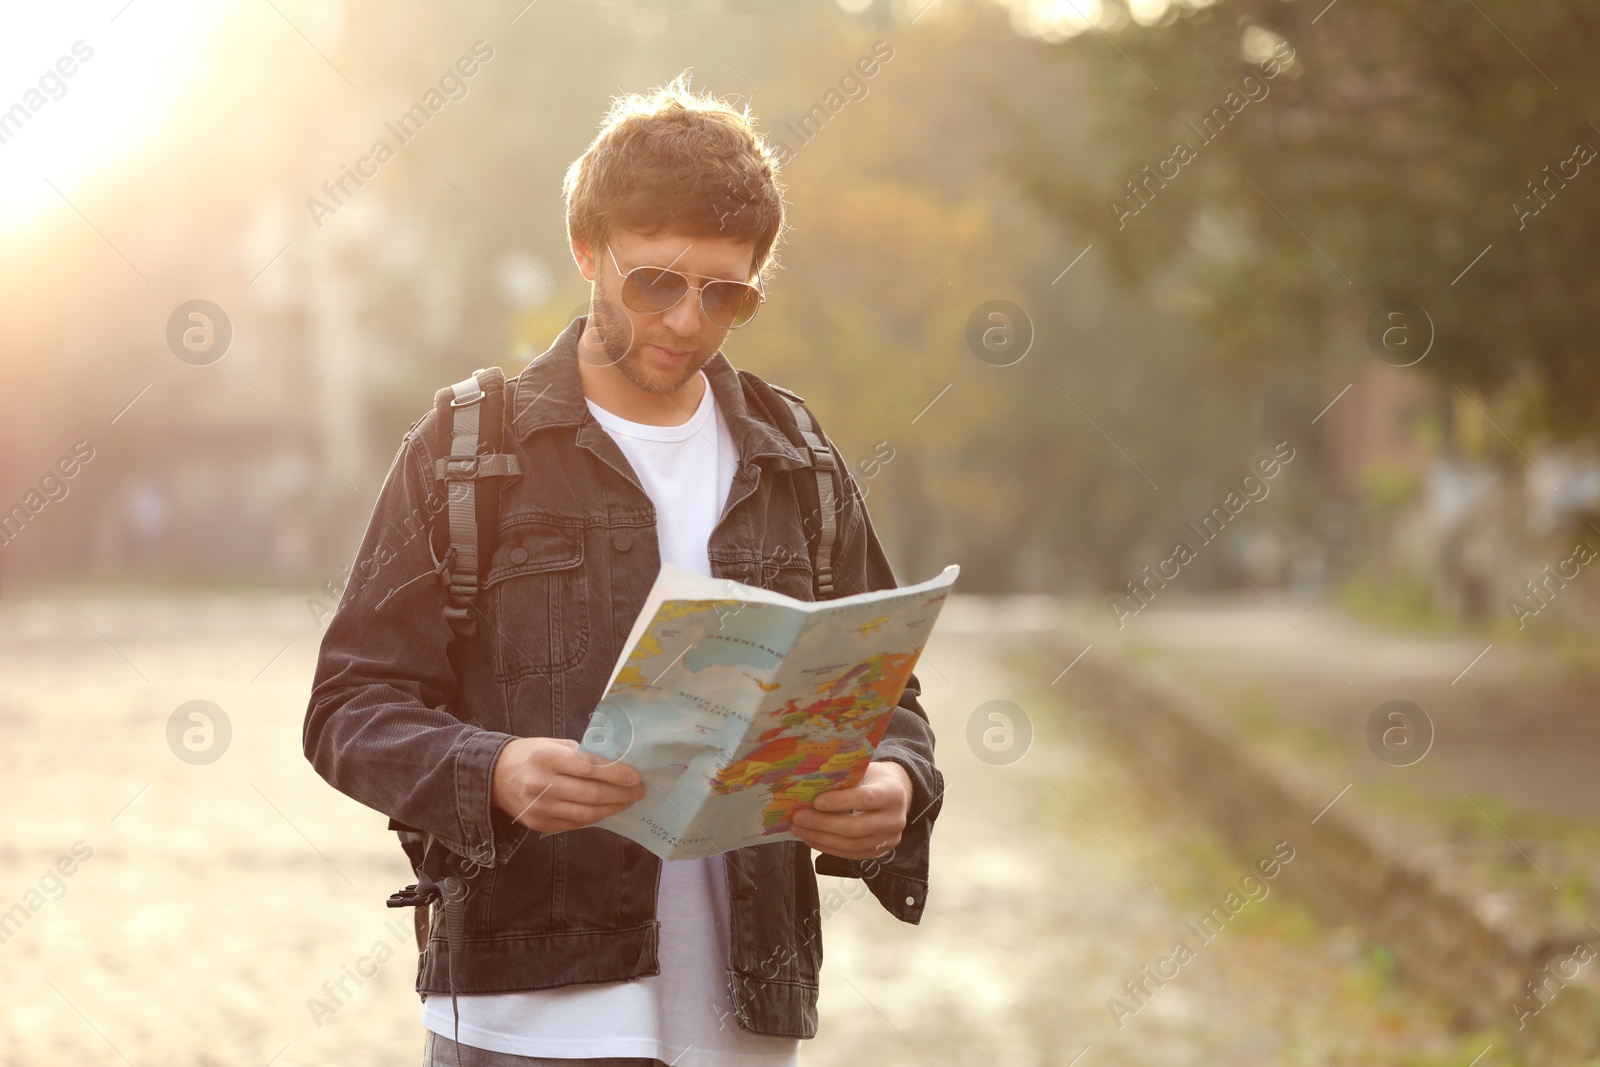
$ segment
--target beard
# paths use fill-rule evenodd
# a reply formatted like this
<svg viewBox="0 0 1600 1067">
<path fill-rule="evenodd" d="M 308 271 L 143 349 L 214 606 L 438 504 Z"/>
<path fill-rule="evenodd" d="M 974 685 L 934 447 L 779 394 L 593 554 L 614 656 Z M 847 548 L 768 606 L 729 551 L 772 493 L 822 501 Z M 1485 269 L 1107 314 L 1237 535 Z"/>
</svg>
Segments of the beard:
<svg viewBox="0 0 1600 1067">
<path fill-rule="evenodd" d="M 675 393 L 698 374 L 714 353 L 705 356 L 693 355 L 677 370 L 657 371 L 647 366 L 642 350 L 644 342 L 635 343 L 631 322 L 623 308 L 595 293 L 592 302 L 590 321 L 579 344 L 593 352 L 597 348 L 603 350 L 610 365 L 615 365 L 631 384 L 642 391 L 663 395 Z M 667 347 L 682 351 L 682 345 L 675 340 Z M 598 334 L 591 339 L 590 332 Z"/>
</svg>

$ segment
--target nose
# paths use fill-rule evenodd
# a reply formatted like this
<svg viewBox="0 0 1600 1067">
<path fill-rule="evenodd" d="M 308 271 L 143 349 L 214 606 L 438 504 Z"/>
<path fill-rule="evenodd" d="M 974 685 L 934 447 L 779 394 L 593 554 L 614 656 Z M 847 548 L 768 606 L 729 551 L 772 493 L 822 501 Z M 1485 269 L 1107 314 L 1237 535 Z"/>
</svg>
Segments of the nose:
<svg viewBox="0 0 1600 1067">
<path fill-rule="evenodd" d="M 697 336 L 701 328 L 701 311 L 698 291 L 691 288 L 677 304 L 663 312 L 663 322 L 676 336 L 688 338 Z"/>
</svg>

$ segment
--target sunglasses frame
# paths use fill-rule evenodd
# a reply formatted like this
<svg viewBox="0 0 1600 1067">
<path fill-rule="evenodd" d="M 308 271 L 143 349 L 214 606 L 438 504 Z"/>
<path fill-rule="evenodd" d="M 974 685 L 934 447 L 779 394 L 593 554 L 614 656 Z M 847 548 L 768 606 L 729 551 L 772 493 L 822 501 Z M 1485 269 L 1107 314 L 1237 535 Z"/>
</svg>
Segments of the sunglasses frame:
<svg viewBox="0 0 1600 1067">
<path fill-rule="evenodd" d="M 652 314 L 664 312 L 678 305 L 690 291 L 696 292 L 701 314 L 716 327 L 727 330 L 738 329 L 752 321 L 765 301 L 764 289 L 760 286 L 732 279 L 713 278 L 698 286 L 690 284 L 690 275 L 672 268 L 642 265 L 623 272 L 609 243 L 606 249 L 623 284 L 618 294 L 623 296 L 623 303 L 634 311 L 643 314 Z M 754 291 L 758 298 L 756 308 L 745 322 L 724 327 L 719 325 L 711 316 L 704 303 L 704 289 L 715 283 L 719 283 L 743 286 Z M 683 279 L 686 287 L 683 294 L 667 306 L 657 309 L 638 308 L 627 302 L 625 292 L 628 279 L 640 271 L 650 271 L 656 274 L 671 274 Z"/>
</svg>

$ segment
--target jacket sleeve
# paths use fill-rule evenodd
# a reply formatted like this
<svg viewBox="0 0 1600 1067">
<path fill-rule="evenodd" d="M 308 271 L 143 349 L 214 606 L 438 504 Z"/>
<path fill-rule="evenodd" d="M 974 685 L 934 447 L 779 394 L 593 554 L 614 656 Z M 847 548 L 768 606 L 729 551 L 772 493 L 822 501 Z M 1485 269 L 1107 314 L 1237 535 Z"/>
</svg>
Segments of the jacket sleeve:
<svg viewBox="0 0 1600 1067">
<path fill-rule="evenodd" d="M 446 502 L 431 473 L 433 464 L 428 444 L 434 417 L 430 412 L 408 432 L 386 476 L 340 600 L 323 637 L 303 732 L 304 754 L 329 785 L 392 818 L 391 828 L 424 830 L 461 857 L 486 867 L 506 859 L 527 833 L 491 806 L 491 771 L 501 750 L 515 735 L 482 729 L 451 714 L 458 687 L 448 648 L 453 635 L 443 613 L 446 598 L 436 574 L 428 528 Z"/>
<path fill-rule="evenodd" d="M 942 805 L 944 781 L 934 762 L 934 735 L 920 700 L 920 682 L 913 671 L 893 713 L 873 760 L 897 762 L 909 773 L 913 791 L 908 820 L 900 842 L 886 858 L 851 861 L 822 852 L 817 855 L 814 868 L 818 874 L 862 878 L 883 907 L 901 921 L 920 923 L 928 890 L 932 828 Z M 832 557 L 837 596 L 899 587 L 873 526 L 858 485 L 832 441 L 828 442 L 844 487 L 838 505 L 838 533 Z"/>
</svg>

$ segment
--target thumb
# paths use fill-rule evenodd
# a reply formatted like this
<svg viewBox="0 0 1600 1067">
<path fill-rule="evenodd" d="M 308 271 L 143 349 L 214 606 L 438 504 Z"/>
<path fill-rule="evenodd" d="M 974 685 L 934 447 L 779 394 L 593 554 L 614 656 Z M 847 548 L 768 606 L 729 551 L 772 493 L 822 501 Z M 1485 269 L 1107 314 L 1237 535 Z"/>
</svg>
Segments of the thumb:
<svg viewBox="0 0 1600 1067">
<path fill-rule="evenodd" d="M 859 799 L 858 793 L 860 786 L 840 789 L 836 788 L 818 795 L 813 803 L 814 807 L 824 811 L 833 811 L 846 810 L 856 806 L 855 801 Z"/>
</svg>

